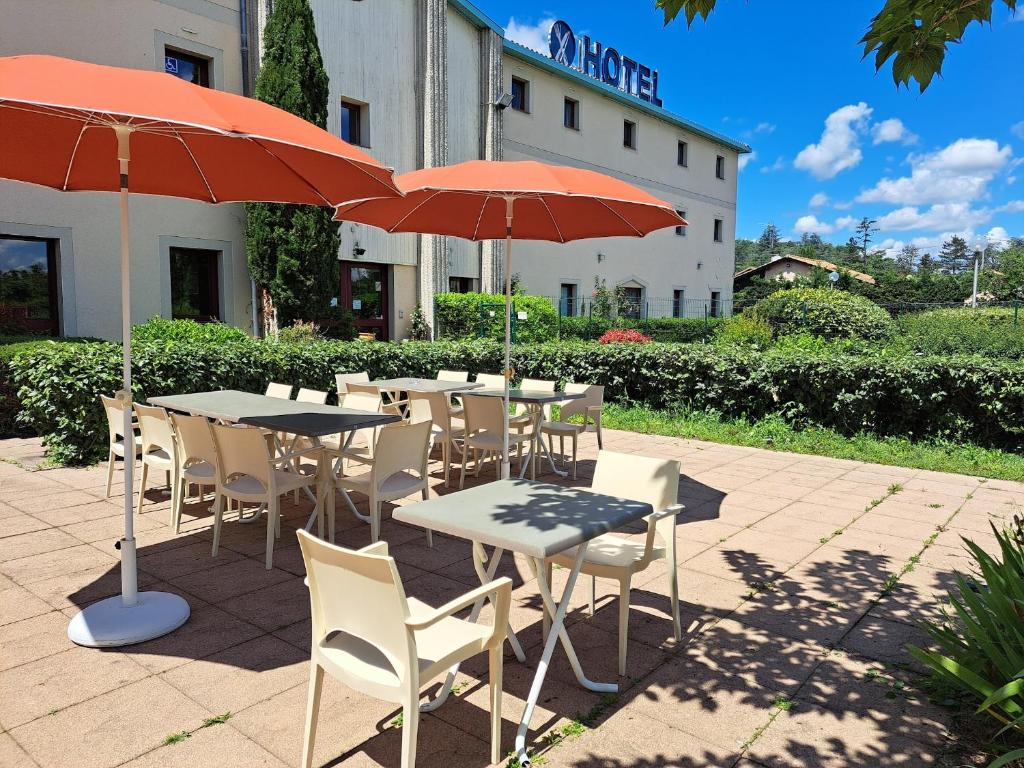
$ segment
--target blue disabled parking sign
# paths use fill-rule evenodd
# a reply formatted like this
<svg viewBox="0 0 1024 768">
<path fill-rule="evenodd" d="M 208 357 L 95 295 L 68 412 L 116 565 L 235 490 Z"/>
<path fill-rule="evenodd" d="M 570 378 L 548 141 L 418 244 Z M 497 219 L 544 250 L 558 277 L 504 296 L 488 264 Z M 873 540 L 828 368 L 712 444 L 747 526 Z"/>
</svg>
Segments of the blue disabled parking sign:
<svg viewBox="0 0 1024 768">
<path fill-rule="evenodd" d="M 575 65 L 576 53 L 576 40 L 574 34 L 566 21 L 558 20 L 551 26 L 549 41 L 549 46 L 551 57 L 561 64 L 571 67 Z"/>
</svg>

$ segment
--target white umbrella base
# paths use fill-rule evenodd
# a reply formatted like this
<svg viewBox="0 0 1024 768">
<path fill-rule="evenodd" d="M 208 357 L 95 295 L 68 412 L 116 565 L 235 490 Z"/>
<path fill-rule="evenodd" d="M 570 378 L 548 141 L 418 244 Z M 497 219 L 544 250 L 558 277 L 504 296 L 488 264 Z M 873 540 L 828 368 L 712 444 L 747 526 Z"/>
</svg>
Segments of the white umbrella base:
<svg viewBox="0 0 1024 768">
<path fill-rule="evenodd" d="M 137 604 L 125 607 L 121 595 L 108 598 L 93 604 L 84 609 L 73 618 L 68 627 L 68 637 L 76 644 L 88 647 L 112 647 L 140 643 L 169 633 L 184 624 L 190 616 L 189 604 L 181 597 L 168 592 L 149 591 L 137 593 Z"/>
</svg>

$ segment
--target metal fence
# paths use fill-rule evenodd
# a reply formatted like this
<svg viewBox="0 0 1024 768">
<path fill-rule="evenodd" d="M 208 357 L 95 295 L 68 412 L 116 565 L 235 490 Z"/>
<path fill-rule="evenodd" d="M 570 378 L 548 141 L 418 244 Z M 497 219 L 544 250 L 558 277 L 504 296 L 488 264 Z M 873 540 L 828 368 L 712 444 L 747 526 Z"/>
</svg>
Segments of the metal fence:
<svg viewBox="0 0 1024 768">
<path fill-rule="evenodd" d="M 569 300 L 557 297 L 545 296 L 557 310 L 560 317 L 606 317 L 639 320 L 666 318 L 710 319 L 731 316 L 733 312 L 733 301 L 719 298 L 694 299 L 652 298 L 637 300 L 612 301 L 606 305 L 590 297 L 578 298 Z"/>
</svg>

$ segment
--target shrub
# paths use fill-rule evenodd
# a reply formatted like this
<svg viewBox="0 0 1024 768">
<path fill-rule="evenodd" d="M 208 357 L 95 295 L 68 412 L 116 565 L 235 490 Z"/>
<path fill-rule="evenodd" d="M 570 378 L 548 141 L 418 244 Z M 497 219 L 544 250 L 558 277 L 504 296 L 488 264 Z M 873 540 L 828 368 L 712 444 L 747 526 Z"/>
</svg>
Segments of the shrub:
<svg viewBox="0 0 1024 768">
<path fill-rule="evenodd" d="M 819 354 L 708 345 L 556 343 L 514 346 L 511 365 L 524 377 L 604 384 L 608 401 L 652 408 L 718 412 L 727 418 L 758 420 L 774 415 L 797 427 L 817 425 L 851 435 L 863 432 L 914 439 L 941 437 L 996 447 L 1019 448 L 1024 428 L 1024 362 L 975 358 L 855 356 L 829 349 Z M 230 344 L 140 342 L 134 345 L 133 381 L 135 398 L 225 388 L 262 391 L 269 379 L 330 391 L 336 371 L 367 370 L 373 379 L 400 376 L 432 377 L 440 368 L 491 373 L 502 369 L 502 345 L 494 341 L 366 344 L 328 341 L 298 345 L 251 340 Z M 68 344 L 48 342 L 15 356 L 11 364 L 22 411 L 19 418 L 41 435 L 56 461 L 87 462 L 102 455 L 106 431 L 98 394 L 116 391 L 120 385 L 120 346 L 107 343 Z"/>
<path fill-rule="evenodd" d="M 599 340 L 600 344 L 626 343 L 643 344 L 651 343 L 651 337 L 645 335 L 633 329 L 610 329 L 603 334 Z"/>
<path fill-rule="evenodd" d="M 766 348 L 772 344 L 772 334 L 771 327 L 763 320 L 751 314 L 733 316 L 715 328 L 715 340 L 727 345 L 735 345 L 762 348 Z"/>
<path fill-rule="evenodd" d="M 290 326 L 279 330 L 277 340 L 278 343 L 304 345 L 324 340 L 324 336 L 320 332 L 319 326 L 312 322 L 305 322 L 301 320 L 297 320 Z"/>
<path fill-rule="evenodd" d="M 132 330 L 132 339 L 140 341 L 189 341 L 213 343 L 224 343 L 248 340 L 248 335 L 241 329 L 220 322 L 201 323 L 188 319 L 166 319 L 155 315 L 144 323 L 134 326 Z"/>
<path fill-rule="evenodd" d="M 897 322 L 900 332 L 912 349 L 925 354 L 977 354 L 986 356 L 1024 359 L 1024 310 L 1015 319 L 1014 309 L 980 309 L 962 308 L 958 309 L 939 309 L 902 316 Z"/>
<path fill-rule="evenodd" d="M 716 329 L 726 321 L 720 318 L 699 319 L 695 318 L 648 318 L 639 320 L 619 317 L 614 320 L 608 320 L 593 316 L 559 317 L 559 339 L 597 340 L 608 330 L 614 328 L 632 328 L 651 337 L 654 341 L 686 343 L 710 341 L 714 337 Z"/>
<path fill-rule="evenodd" d="M 777 292 L 759 301 L 750 311 L 769 325 L 774 335 L 779 336 L 802 331 L 828 339 L 853 337 L 871 340 L 883 340 L 891 337 L 895 327 L 888 313 L 867 299 L 840 290 L 808 288 L 794 288 Z"/>
<path fill-rule="evenodd" d="M 504 318 L 505 296 L 497 294 L 469 293 L 444 293 L 435 295 L 435 315 L 439 339 L 464 340 L 474 338 L 504 339 Z M 537 296 L 513 295 L 512 300 L 512 318 L 513 338 L 519 343 L 531 343 L 547 341 L 557 338 L 558 326 L 558 316 L 555 308 L 547 298 Z M 520 321 L 516 315 L 520 312 L 526 312 L 528 318 Z"/>
</svg>

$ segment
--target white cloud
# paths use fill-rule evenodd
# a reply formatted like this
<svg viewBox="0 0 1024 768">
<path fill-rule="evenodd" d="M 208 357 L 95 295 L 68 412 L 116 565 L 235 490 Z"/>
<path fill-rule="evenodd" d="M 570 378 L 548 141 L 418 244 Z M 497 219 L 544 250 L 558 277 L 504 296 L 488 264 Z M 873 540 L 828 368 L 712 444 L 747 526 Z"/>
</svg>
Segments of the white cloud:
<svg viewBox="0 0 1024 768">
<path fill-rule="evenodd" d="M 874 145 L 890 142 L 900 142 L 904 144 L 913 144 L 917 142 L 918 137 L 907 129 L 900 119 L 896 118 L 890 118 L 874 124 L 871 129 L 871 133 Z"/>
<path fill-rule="evenodd" d="M 1024 139 L 1024 121 L 1021 121 L 1014 124 L 1010 127 L 1010 132 L 1019 138 Z M 1024 14 L 1021 14 L 1020 19 L 1024 19 Z"/>
<path fill-rule="evenodd" d="M 820 235 L 829 234 L 833 231 L 832 226 L 824 222 L 818 220 L 816 216 L 812 215 L 806 215 L 799 218 L 794 225 L 794 230 L 797 234 L 816 233 Z"/>
<path fill-rule="evenodd" d="M 748 153 L 740 155 L 738 161 L 738 167 L 740 171 L 744 170 L 746 166 L 757 158 L 757 151 L 753 151 Z"/>
<path fill-rule="evenodd" d="M 779 156 L 775 161 L 775 162 L 768 166 L 762 166 L 761 173 L 774 173 L 785 169 L 786 163 L 783 157 Z"/>
<path fill-rule="evenodd" d="M 838 230 L 842 230 L 853 229 L 860 220 L 854 216 L 846 216 L 838 218 L 835 222 L 835 228 Z"/>
<path fill-rule="evenodd" d="M 866 128 L 868 119 L 873 111 L 866 103 L 861 102 L 855 105 L 847 105 L 833 112 L 826 118 L 824 130 L 818 143 L 806 146 L 795 158 L 794 165 L 799 169 L 808 171 L 818 179 L 832 178 L 842 171 L 857 166 L 863 157 L 859 147 L 859 136 Z"/>
<path fill-rule="evenodd" d="M 818 192 L 812 196 L 809 202 L 810 207 L 821 207 L 827 205 L 829 201 L 829 196 L 822 192 Z"/>
<path fill-rule="evenodd" d="M 774 132 L 777 126 L 775 124 L 768 122 L 760 122 L 753 130 L 754 134 L 761 133 L 766 133 L 770 134 Z"/>
<path fill-rule="evenodd" d="M 906 244 L 903 240 L 887 238 L 874 247 L 875 249 L 884 251 L 886 256 L 890 258 L 895 258 Z"/>
<path fill-rule="evenodd" d="M 970 138 L 957 140 L 944 148 L 932 153 L 908 156 L 912 175 L 893 179 L 883 178 L 872 188 L 861 192 L 856 199 L 860 202 L 882 202 L 900 205 L 914 205 L 975 200 L 985 195 L 989 182 L 1011 161 L 1012 151 L 1008 145 L 1001 147 L 995 140 Z"/>
<path fill-rule="evenodd" d="M 530 24 L 517 21 L 515 17 L 510 18 L 505 30 L 505 37 L 530 49 L 543 53 L 548 50 L 550 29 L 556 20 L 550 17 L 541 19 L 535 24 Z"/>
<path fill-rule="evenodd" d="M 1010 238 L 1009 232 L 1003 227 L 999 226 L 994 226 L 986 233 L 985 237 L 988 242 L 999 247 L 1004 247 L 1007 245 Z"/>
<path fill-rule="evenodd" d="M 879 217 L 877 224 L 882 231 L 907 231 L 912 230 L 941 231 L 951 229 L 970 229 L 977 225 L 985 223 L 991 219 L 993 213 L 987 209 L 973 209 L 969 203 L 945 203 L 933 205 L 923 211 L 915 206 L 905 206 Z"/>
<path fill-rule="evenodd" d="M 1024 200 L 1013 200 L 996 208 L 996 212 L 1017 213 L 1024 212 Z"/>
</svg>

